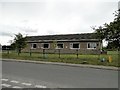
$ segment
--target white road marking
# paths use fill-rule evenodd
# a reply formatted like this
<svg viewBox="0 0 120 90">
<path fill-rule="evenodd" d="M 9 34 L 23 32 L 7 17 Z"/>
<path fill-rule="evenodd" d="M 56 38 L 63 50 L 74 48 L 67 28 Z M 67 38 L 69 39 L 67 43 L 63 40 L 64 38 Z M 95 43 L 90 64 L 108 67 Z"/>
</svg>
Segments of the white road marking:
<svg viewBox="0 0 120 90">
<path fill-rule="evenodd" d="M 1 79 L 1 81 L 8 81 L 8 79 Z"/>
<path fill-rule="evenodd" d="M 35 85 L 35 88 L 48 88 L 46 86 L 40 85 Z M 20 83 L 27 86 L 31 86 L 33 84 L 29 83 Z M 12 86 L 11 85 L 7 84 L 1 84 L 1 86 L 8 87 Z M 19 81 L 13 80 L 12 80 L 9 82 L 15 83 L 19 83 Z M 14 88 L 21 88 L 23 87 L 16 86 L 11 87 Z M 3 81 L 8 81 L 8 79 L 0 79 Z"/>
<path fill-rule="evenodd" d="M 15 83 L 19 83 L 19 81 L 12 80 L 9 82 Z"/>
<path fill-rule="evenodd" d="M 11 85 L 7 84 L 1 84 L 1 86 L 8 87 L 12 86 Z"/>
<path fill-rule="evenodd" d="M 48 88 L 46 86 L 40 85 L 35 85 L 35 88 Z"/>
<path fill-rule="evenodd" d="M 14 88 L 21 88 L 23 87 L 16 86 L 11 87 Z"/>
<path fill-rule="evenodd" d="M 27 86 L 31 86 L 33 84 L 29 83 L 20 83 Z"/>
</svg>

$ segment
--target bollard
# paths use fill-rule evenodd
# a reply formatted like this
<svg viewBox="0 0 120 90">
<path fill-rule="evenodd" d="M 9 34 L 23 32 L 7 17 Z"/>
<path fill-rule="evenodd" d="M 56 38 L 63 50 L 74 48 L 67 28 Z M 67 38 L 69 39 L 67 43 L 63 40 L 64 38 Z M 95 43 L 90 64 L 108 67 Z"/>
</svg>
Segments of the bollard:
<svg viewBox="0 0 120 90">
<path fill-rule="evenodd" d="M 109 63 L 113 62 L 112 61 L 112 57 L 110 55 L 108 58 Z"/>
</svg>

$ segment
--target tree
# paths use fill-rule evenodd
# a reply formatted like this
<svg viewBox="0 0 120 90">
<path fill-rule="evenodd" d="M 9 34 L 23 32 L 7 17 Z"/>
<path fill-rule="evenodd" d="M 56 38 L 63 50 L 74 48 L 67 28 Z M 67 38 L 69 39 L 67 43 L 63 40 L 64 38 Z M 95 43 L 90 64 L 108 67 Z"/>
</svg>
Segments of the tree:
<svg viewBox="0 0 120 90">
<path fill-rule="evenodd" d="M 95 29 L 97 28 L 93 28 L 93 31 L 94 29 L 97 37 L 98 38 L 102 40 L 105 39 L 107 42 L 108 40 L 108 46 L 107 47 L 111 49 L 120 49 L 120 18 L 119 13 L 115 12 L 114 15 L 115 13 L 115 17 L 114 21 L 110 22 L 109 24 L 105 23 L 104 25 L 99 27 L 100 28 Z"/>
<path fill-rule="evenodd" d="M 26 37 L 22 37 L 24 36 L 20 33 L 16 34 L 15 35 L 14 42 L 10 45 L 13 47 L 18 51 L 18 56 L 20 54 L 22 49 L 25 48 L 26 44 Z"/>
</svg>

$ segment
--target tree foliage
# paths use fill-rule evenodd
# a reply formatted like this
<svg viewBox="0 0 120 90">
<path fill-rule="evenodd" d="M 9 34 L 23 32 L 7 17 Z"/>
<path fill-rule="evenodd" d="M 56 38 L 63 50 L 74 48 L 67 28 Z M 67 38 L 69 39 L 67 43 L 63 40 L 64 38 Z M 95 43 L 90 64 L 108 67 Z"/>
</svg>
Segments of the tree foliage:
<svg viewBox="0 0 120 90">
<path fill-rule="evenodd" d="M 16 34 L 15 35 L 14 41 L 11 45 L 13 48 L 14 46 L 14 50 L 15 48 L 18 52 L 18 54 L 22 52 L 21 51 L 24 47 L 25 49 L 26 43 L 26 37 L 22 37 L 24 36 L 20 33 Z"/>
<path fill-rule="evenodd" d="M 120 47 L 120 18 L 119 13 L 115 12 L 114 15 L 115 13 L 115 17 L 114 21 L 110 22 L 109 24 L 105 23 L 104 25 L 99 27 L 100 28 L 95 29 L 97 28 L 93 28 L 95 31 L 97 38 L 102 39 L 100 40 L 106 39 L 104 40 L 108 41 L 108 46 L 107 47 L 111 49 L 116 49 L 114 48 L 119 49 Z"/>
</svg>

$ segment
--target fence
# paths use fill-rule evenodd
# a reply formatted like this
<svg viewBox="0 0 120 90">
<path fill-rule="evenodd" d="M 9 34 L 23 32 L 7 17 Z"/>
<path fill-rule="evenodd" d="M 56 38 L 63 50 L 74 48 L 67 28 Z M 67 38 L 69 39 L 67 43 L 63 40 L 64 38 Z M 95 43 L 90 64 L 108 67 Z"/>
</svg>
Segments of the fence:
<svg viewBox="0 0 120 90">
<path fill-rule="evenodd" d="M 48 61 L 59 62 L 72 63 L 76 63 L 80 64 L 78 63 L 88 64 L 92 64 L 105 65 L 120 66 L 118 62 L 119 60 L 118 61 L 119 57 L 119 53 L 115 53 L 111 54 L 109 53 L 105 54 L 107 53 L 91 54 L 80 54 L 77 50 L 76 53 L 71 54 L 69 53 L 65 54 L 60 52 L 62 51 L 58 50 L 58 53 L 50 53 L 43 49 L 43 52 L 31 52 L 33 51 L 27 52 L 22 52 L 22 53 L 18 55 L 16 51 L 6 50 L 3 51 L 3 58 L 15 58 L 22 59 L 37 60 L 41 60 Z M 115 50 L 114 52 L 116 52 Z"/>
</svg>

